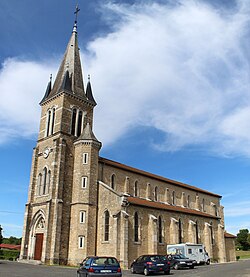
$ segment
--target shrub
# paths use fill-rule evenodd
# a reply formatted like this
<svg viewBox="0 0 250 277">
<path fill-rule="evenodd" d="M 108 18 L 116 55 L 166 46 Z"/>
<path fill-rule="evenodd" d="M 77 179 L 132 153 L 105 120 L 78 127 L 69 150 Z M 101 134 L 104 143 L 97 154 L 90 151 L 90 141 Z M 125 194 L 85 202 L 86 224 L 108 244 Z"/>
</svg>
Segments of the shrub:
<svg viewBox="0 0 250 277">
<path fill-rule="evenodd" d="M 11 261 L 16 260 L 19 256 L 20 252 L 17 250 L 13 250 L 1 249 L 0 252 L 0 259 L 10 260 Z"/>
<path fill-rule="evenodd" d="M 240 260 L 240 256 L 236 256 L 236 260 L 239 261 Z"/>
</svg>

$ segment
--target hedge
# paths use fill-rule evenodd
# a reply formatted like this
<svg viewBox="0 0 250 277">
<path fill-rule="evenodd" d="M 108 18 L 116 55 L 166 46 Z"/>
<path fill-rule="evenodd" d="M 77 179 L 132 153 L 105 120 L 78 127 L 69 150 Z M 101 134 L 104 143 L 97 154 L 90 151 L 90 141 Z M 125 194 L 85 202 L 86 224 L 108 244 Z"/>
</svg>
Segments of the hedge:
<svg viewBox="0 0 250 277">
<path fill-rule="evenodd" d="M 0 259 L 5 260 L 15 260 L 19 257 L 20 251 L 16 250 L 11 250 L 1 249 L 0 252 Z"/>
</svg>

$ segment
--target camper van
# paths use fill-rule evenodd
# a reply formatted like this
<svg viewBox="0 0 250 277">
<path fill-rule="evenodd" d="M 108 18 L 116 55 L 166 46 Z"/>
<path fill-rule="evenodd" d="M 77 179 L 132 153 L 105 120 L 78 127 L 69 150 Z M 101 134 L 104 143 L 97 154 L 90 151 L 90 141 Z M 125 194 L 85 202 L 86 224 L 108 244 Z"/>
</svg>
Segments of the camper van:
<svg viewBox="0 0 250 277">
<path fill-rule="evenodd" d="M 181 243 L 183 244 L 175 244 L 167 245 L 167 254 L 169 255 L 178 254 L 182 254 L 188 258 L 191 259 L 196 260 L 196 263 L 199 264 L 210 264 L 210 258 L 208 254 L 205 250 L 204 244 Z"/>
</svg>

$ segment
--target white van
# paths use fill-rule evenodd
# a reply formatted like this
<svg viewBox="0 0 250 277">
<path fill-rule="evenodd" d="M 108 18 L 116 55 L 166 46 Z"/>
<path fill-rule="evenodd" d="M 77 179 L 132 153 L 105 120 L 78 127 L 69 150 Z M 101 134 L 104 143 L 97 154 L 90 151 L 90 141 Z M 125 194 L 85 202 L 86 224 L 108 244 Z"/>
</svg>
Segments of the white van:
<svg viewBox="0 0 250 277">
<path fill-rule="evenodd" d="M 205 250 L 204 244 L 181 243 L 183 244 L 175 244 L 167 245 L 167 253 L 168 255 L 173 254 L 182 254 L 189 258 L 190 259 L 196 260 L 197 264 L 210 264 L 210 258 L 208 254 Z"/>
</svg>

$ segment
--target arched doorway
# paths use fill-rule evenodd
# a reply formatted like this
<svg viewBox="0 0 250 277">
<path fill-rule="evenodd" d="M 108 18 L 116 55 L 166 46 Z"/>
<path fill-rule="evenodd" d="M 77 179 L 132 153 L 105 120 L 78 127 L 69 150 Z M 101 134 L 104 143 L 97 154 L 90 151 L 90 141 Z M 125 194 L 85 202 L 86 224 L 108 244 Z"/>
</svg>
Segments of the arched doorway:
<svg viewBox="0 0 250 277">
<path fill-rule="evenodd" d="M 29 252 L 29 258 L 32 259 L 37 260 L 41 260 L 42 256 L 43 246 L 44 237 L 45 225 L 45 217 L 43 211 L 40 210 L 33 218 L 33 223 L 31 229 L 30 235 Z"/>
</svg>

